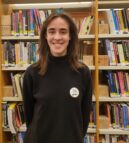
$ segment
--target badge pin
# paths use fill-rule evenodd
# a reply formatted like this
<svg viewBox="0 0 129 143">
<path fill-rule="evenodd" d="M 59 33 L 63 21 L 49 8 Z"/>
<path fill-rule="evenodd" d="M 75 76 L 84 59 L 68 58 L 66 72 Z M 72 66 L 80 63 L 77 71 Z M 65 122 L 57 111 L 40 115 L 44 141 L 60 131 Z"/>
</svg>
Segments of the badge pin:
<svg viewBox="0 0 129 143">
<path fill-rule="evenodd" d="M 78 97 L 79 95 L 79 91 L 76 87 L 72 87 L 70 90 L 70 95 L 74 98 Z"/>
</svg>

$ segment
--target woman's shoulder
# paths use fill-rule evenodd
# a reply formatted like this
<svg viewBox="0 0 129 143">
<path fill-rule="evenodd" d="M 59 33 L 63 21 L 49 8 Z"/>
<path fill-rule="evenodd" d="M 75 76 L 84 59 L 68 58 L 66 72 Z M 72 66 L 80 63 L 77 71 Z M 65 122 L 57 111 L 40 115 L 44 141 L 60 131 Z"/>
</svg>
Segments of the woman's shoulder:
<svg viewBox="0 0 129 143">
<path fill-rule="evenodd" d="M 79 71 L 80 73 L 86 75 L 90 73 L 90 69 L 89 68 L 86 64 L 82 63 L 80 63 L 81 67 L 80 65 Z"/>
<path fill-rule="evenodd" d="M 91 74 L 91 72 L 88 66 L 82 63 L 83 65 L 80 69 L 79 67 L 79 72 L 81 76 L 82 82 L 83 80 L 84 85 L 91 84 L 92 79 Z"/>
<path fill-rule="evenodd" d="M 29 74 L 32 75 L 36 73 L 38 73 L 38 69 L 36 65 L 37 64 L 32 64 L 30 65 L 29 65 L 25 71 L 25 74 Z"/>
</svg>

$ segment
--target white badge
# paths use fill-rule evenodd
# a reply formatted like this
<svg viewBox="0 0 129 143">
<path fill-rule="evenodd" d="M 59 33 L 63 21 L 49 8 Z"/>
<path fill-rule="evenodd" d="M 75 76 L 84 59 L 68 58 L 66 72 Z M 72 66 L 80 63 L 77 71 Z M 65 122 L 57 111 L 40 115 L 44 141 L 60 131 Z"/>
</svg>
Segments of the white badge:
<svg viewBox="0 0 129 143">
<path fill-rule="evenodd" d="M 76 87 L 72 87 L 70 90 L 70 95 L 74 98 L 78 97 L 79 95 L 79 91 Z"/>
</svg>

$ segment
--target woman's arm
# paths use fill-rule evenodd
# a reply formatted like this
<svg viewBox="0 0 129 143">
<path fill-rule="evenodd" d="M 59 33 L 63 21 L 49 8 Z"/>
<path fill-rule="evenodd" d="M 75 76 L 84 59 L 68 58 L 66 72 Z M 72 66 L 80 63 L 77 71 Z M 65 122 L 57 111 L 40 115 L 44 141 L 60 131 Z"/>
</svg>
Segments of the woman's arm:
<svg viewBox="0 0 129 143">
<path fill-rule="evenodd" d="M 83 77 L 83 84 L 84 84 L 83 86 L 85 87 L 84 92 L 85 90 L 82 100 L 82 108 L 83 124 L 83 136 L 85 136 L 85 134 L 86 134 L 89 123 L 90 118 L 90 114 L 92 107 L 92 84 L 91 75 L 90 71 L 88 67 L 87 66 L 85 70 L 84 68 Z"/>
<path fill-rule="evenodd" d="M 33 82 L 31 72 L 32 69 L 28 68 L 25 72 L 23 80 L 23 97 L 24 111 L 27 128 L 29 126 L 31 122 L 33 117 L 34 105 L 33 90 Z"/>
</svg>

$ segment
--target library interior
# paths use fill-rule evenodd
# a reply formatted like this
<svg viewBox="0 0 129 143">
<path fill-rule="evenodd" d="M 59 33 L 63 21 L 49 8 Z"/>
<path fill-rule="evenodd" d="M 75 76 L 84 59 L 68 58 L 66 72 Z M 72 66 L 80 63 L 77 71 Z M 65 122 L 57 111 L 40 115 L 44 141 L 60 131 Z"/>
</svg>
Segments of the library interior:
<svg viewBox="0 0 129 143">
<path fill-rule="evenodd" d="M 83 143 L 129 143 L 129 0 L 51 0 L 43 0 L 45 1 L 37 0 L 0 0 L 0 143 L 24 143 L 24 139 L 27 129 L 24 111 L 23 92 L 24 74 L 27 68 L 33 64 L 37 63 L 41 57 L 38 50 L 40 46 L 40 32 L 45 21 L 52 13 L 61 13 L 65 12 L 68 13 L 76 26 L 79 42 L 79 47 L 77 55 L 80 63 L 84 63 L 89 69 L 92 79 L 92 109 L 89 116 L 89 121 L 88 128 L 83 139 Z M 72 138 L 73 134 L 77 137 L 76 132 L 71 133 L 68 138 Z M 72 92 L 79 94 L 77 88 L 74 88 Z M 59 134 L 54 133 L 55 134 L 57 139 Z M 54 143 L 58 143 L 51 139 L 50 140 Z M 52 128 L 50 132 L 55 132 Z M 52 114 L 56 117 L 56 113 Z M 56 124 L 62 124 L 62 120 L 61 122 Z M 32 143 L 40 143 L 36 141 Z M 54 101 L 58 104 L 59 101 Z M 66 136 L 64 131 L 64 138 Z M 76 100 L 77 97 L 73 98 Z"/>
</svg>

